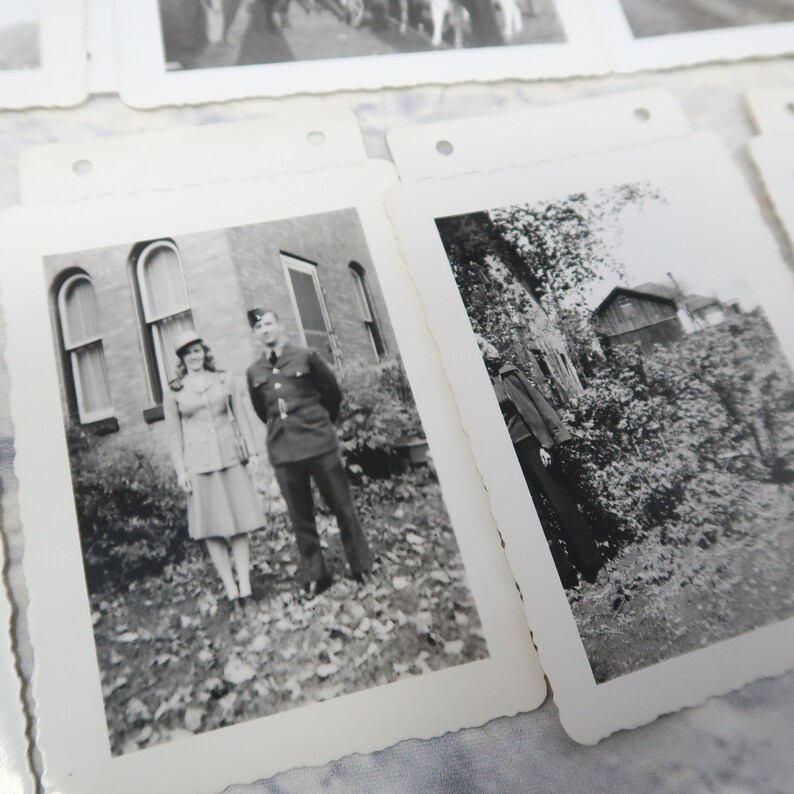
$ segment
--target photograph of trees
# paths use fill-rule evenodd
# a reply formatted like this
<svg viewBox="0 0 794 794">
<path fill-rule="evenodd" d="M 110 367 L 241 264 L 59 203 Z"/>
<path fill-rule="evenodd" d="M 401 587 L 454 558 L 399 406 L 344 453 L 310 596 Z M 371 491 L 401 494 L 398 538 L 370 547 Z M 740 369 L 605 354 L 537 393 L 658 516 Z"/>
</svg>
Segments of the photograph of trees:
<svg viewBox="0 0 794 794">
<path fill-rule="evenodd" d="M 600 683 L 794 614 L 794 394 L 792 370 L 761 308 L 728 273 L 713 279 L 711 267 L 685 267 L 675 246 L 684 246 L 672 223 L 686 223 L 686 213 L 650 182 L 637 182 L 554 200 L 436 219 L 436 223 L 474 332 L 497 347 L 503 360 L 525 373 L 558 413 L 573 439 L 552 448 L 552 464 L 567 483 L 597 542 L 604 564 L 595 582 L 569 581 L 566 592 L 596 680 Z M 535 502 L 550 545 L 562 542 L 552 526 L 559 518 L 538 498 Z"/>
</svg>

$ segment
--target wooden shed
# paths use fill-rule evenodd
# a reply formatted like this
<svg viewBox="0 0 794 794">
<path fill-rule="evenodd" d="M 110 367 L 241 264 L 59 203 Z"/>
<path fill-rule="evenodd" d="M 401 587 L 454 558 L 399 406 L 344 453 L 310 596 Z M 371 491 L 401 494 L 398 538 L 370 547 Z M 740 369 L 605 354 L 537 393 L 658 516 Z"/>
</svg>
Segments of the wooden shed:
<svg viewBox="0 0 794 794">
<path fill-rule="evenodd" d="M 594 312 L 596 325 L 606 348 L 639 343 L 644 353 L 651 354 L 655 345 L 672 343 L 684 337 L 687 331 L 680 316 L 674 289 L 654 284 L 644 284 L 635 288 L 615 287 Z"/>
</svg>

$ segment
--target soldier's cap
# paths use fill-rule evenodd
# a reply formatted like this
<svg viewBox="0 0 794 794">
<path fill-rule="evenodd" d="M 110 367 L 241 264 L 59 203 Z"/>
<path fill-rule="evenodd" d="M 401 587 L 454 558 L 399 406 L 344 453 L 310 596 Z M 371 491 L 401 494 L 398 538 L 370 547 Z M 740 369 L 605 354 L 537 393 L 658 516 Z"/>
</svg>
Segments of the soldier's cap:
<svg viewBox="0 0 794 794">
<path fill-rule="evenodd" d="M 201 342 L 203 338 L 193 329 L 180 332 L 174 340 L 174 349 L 177 356 L 178 356 L 190 345 L 196 342 Z"/>
<path fill-rule="evenodd" d="M 253 328 L 265 315 L 270 314 L 277 318 L 276 313 L 271 309 L 257 307 L 247 311 L 247 317 L 250 327 Z"/>
</svg>

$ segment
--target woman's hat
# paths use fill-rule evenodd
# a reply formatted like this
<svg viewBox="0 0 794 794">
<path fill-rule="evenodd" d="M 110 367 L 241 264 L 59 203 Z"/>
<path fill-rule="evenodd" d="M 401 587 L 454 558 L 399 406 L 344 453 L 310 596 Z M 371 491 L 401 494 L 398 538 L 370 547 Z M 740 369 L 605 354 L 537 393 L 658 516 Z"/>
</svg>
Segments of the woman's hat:
<svg viewBox="0 0 794 794">
<path fill-rule="evenodd" d="M 202 340 L 199 334 L 195 330 L 191 329 L 180 332 L 175 339 L 174 344 L 174 349 L 177 356 L 179 356 L 183 349 L 196 342 L 201 342 Z"/>
</svg>

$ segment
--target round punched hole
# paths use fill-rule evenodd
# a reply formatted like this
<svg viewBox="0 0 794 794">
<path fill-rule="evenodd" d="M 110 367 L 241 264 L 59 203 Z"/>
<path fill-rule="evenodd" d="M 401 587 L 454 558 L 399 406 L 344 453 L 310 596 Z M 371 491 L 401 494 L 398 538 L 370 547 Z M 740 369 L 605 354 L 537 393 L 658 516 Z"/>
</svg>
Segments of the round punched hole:
<svg viewBox="0 0 794 794">
<path fill-rule="evenodd" d="M 454 151 L 454 147 L 449 141 L 445 140 L 437 141 L 436 148 L 437 152 L 443 156 L 447 156 L 451 155 Z"/>
<path fill-rule="evenodd" d="M 788 111 L 792 114 L 794 114 L 794 102 L 789 102 L 786 106 Z"/>
<path fill-rule="evenodd" d="M 308 143 L 314 146 L 320 146 L 324 144 L 326 140 L 325 134 L 321 131 L 310 131 L 307 135 L 307 139 Z"/>
<path fill-rule="evenodd" d="M 648 121 L 651 117 L 650 111 L 646 108 L 635 108 L 633 115 L 636 119 L 642 122 Z"/>
<path fill-rule="evenodd" d="M 79 176 L 85 176 L 91 173 L 93 166 L 90 161 L 83 159 L 78 159 L 72 165 L 72 169 L 73 173 Z"/>
</svg>

